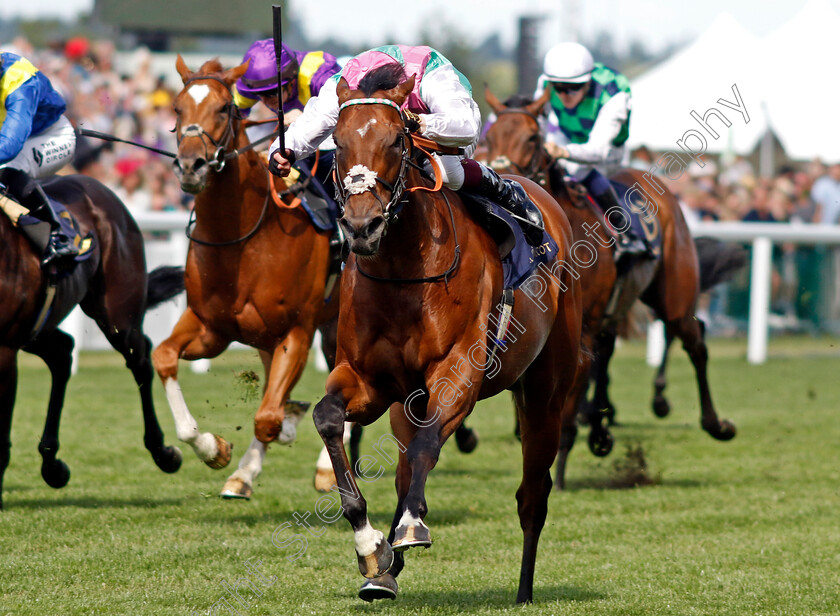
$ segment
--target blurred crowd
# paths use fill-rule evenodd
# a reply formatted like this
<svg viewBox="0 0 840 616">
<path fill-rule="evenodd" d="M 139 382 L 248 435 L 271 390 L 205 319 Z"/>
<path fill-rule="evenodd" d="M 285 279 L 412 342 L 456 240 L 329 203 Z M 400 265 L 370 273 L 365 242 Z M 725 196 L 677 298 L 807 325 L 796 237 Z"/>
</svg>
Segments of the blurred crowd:
<svg viewBox="0 0 840 616">
<path fill-rule="evenodd" d="M 678 198 L 689 225 L 697 221 L 726 221 L 837 225 L 840 221 L 840 163 L 827 165 L 817 159 L 801 165 L 782 167 L 774 177 L 760 177 L 751 163 L 743 156 L 732 156 L 727 160 L 723 157 L 717 162 L 709 158 L 703 168 L 693 164 L 677 181 L 665 181 Z M 772 279 L 772 297 L 770 325 L 780 330 L 817 332 L 828 331 L 836 333 L 840 324 L 840 249 L 789 244 L 774 245 Z M 714 334 L 734 333 L 745 326 L 749 301 L 748 272 L 743 271 L 733 283 L 716 288 L 705 300 L 700 312 Z M 656 162 L 656 156 L 643 147 L 632 152 L 631 166 L 647 171 Z"/>
<path fill-rule="evenodd" d="M 45 49 L 35 49 L 22 37 L 6 43 L 3 48 L 31 59 L 50 79 L 68 102 L 67 116 L 76 127 L 90 129 L 172 152 L 176 150 L 172 104 L 175 93 L 151 68 L 151 53 L 138 50 L 136 68 L 128 75 L 115 71 L 115 48 L 112 42 L 78 37 L 56 43 Z M 745 157 L 736 156 L 715 161 L 710 156 L 704 168 L 694 165 L 676 181 L 667 184 L 678 197 L 687 221 L 743 221 L 839 224 L 840 220 L 840 164 L 826 165 L 816 160 L 803 165 L 782 167 L 774 177 L 762 177 Z M 127 144 L 114 144 L 84 137 L 78 142 L 74 166 L 78 172 L 93 176 L 114 190 L 133 213 L 152 211 L 176 211 L 191 208 L 192 196 L 182 192 L 167 157 Z M 840 289 L 834 272 L 840 273 L 840 250 L 777 246 L 774 261 L 773 287 L 774 309 L 779 317 L 790 322 L 818 321 L 826 315 L 840 323 Z M 735 302 L 726 288 L 716 292 L 708 309 L 717 323 L 726 323 L 723 313 L 732 311 L 726 304 Z M 631 166 L 647 171 L 659 156 L 641 147 L 632 153 Z M 838 297 L 825 299 L 827 292 Z"/>
<path fill-rule="evenodd" d="M 29 59 L 48 77 L 67 102 L 67 116 L 74 126 L 97 131 L 171 152 L 176 149 L 175 136 L 170 132 L 175 123 L 172 101 L 175 93 L 164 82 L 163 77 L 154 75 L 150 69 L 151 55 L 141 56 L 136 69 L 129 75 L 117 73 L 114 67 L 115 47 L 110 41 L 91 41 L 83 37 L 72 38 L 43 49 L 34 49 L 25 38 L 19 37 L 3 47 Z M 175 211 L 190 208 L 192 197 L 182 192 L 171 167 L 171 159 L 132 145 L 106 142 L 88 137 L 79 137 L 73 165 L 78 172 L 95 177 L 114 190 L 133 213 L 149 211 Z"/>
</svg>

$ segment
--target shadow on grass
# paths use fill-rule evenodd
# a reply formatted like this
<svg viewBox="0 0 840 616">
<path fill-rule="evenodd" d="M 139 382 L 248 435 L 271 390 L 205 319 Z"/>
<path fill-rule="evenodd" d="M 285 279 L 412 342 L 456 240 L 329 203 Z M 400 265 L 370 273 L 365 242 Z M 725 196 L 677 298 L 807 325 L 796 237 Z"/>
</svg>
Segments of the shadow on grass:
<svg viewBox="0 0 840 616">
<path fill-rule="evenodd" d="M 401 589 L 400 594 L 394 603 L 387 601 L 370 604 L 358 603 L 353 611 L 357 613 L 370 613 L 379 611 L 377 606 L 381 605 L 398 607 L 401 613 L 434 611 L 435 608 L 456 609 L 460 613 L 468 613 L 496 609 L 508 610 L 515 608 L 516 588 L 484 588 L 472 590 L 460 589 L 455 590 Z M 536 585 L 534 589 L 534 599 L 533 608 L 539 609 L 540 606 L 552 602 L 587 602 L 605 600 L 606 595 L 574 586 L 554 585 L 548 586 Z"/>
<path fill-rule="evenodd" d="M 63 498 L 58 497 L 54 498 L 32 498 L 26 499 L 4 498 L 4 505 L 7 510 L 16 510 L 20 509 L 37 510 L 74 507 L 84 509 L 98 509 L 134 507 L 141 509 L 154 509 L 160 507 L 179 506 L 183 507 L 189 504 L 191 498 L 165 498 L 154 500 L 138 498 L 128 498 L 124 499 L 114 498 L 80 497 Z"/>
<path fill-rule="evenodd" d="M 656 483 L 644 485 L 631 486 L 618 484 L 611 477 L 605 476 L 590 476 L 576 479 L 567 479 L 565 492 L 573 492 L 591 489 L 612 490 L 621 491 L 629 489 L 637 489 L 641 488 L 652 489 L 658 489 L 671 487 L 678 488 L 694 488 L 707 485 L 706 483 L 698 480 L 686 479 L 666 479 L 658 478 Z"/>
</svg>

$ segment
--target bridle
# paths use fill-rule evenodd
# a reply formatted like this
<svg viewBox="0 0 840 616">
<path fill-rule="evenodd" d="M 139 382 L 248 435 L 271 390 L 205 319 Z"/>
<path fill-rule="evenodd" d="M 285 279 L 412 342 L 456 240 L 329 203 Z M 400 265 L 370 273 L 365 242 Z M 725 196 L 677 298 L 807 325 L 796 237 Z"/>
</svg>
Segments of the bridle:
<svg viewBox="0 0 840 616">
<path fill-rule="evenodd" d="M 393 184 L 383 179 L 376 174 L 374 180 L 391 193 L 391 198 L 386 204 L 379 193 L 371 187 L 369 191 L 380 204 L 385 222 L 389 224 L 398 217 L 401 207 L 395 207 L 401 200 L 406 189 L 407 173 L 409 165 L 419 168 L 411 159 L 411 138 L 408 129 L 404 128 L 400 134 L 401 142 L 401 158 L 399 171 L 396 179 Z M 357 105 L 376 104 L 387 105 L 397 110 L 402 120 L 405 120 L 401 109 L 394 101 L 383 98 L 362 98 L 345 101 L 339 108 L 339 114 L 346 108 Z M 349 190 L 339 175 L 337 156 L 335 162 L 335 184 L 337 201 L 343 213 L 344 205 L 349 196 Z M 346 178 L 353 179 L 349 172 Z"/>
<path fill-rule="evenodd" d="M 345 101 L 339 108 L 339 114 L 346 108 L 357 105 L 379 104 L 389 106 L 398 112 L 404 125 L 401 135 L 401 158 L 399 171 L 396 180 L 392 183 L 382 179 L 377 174 L 372 178 L 368 178 L 364 192 L 371 192 L 382 208 L 382 215 L 387 225 L 397 220 L 401 208 L 408 200 L 403 198 L 404 193 L 419 191 L 440 192 L 444 199 L 448 209 L 455 245 L 453 262 L 445 272 L 433 276 L 418 278 L 386 278 L 365 273 L 357 260 L 356 267 L 360 274 L 369 279 L 381 282 L 398 283 L 428 283 L 442 280 L 446 283 L 459 266 L 461 250 L 451 204 L 445 192 L 441 192 L 442 178 L 440 169 L 435 169 L 436 178 L 435 186 L 431 188 L 421 185 L 406 187 L 408 166 L 422 171 L 422 167 L 412 160 L 412 149 L 416 147 L 428 155 L 435 168 L 437 164 L 427 151 L 415 144 L 415 138 L 405 125 L 405 117 L 399 105 L 390 99 L 382 98 L 362 98 Z M 351 193 L 352 186 L 361 179 L 352 175 L 354 167 L 349 170 L 345 178 L 339 178 L 338 156 L 334 163 L 334 182 L 336 189 L 336 199 L 343 215 L 344 205 L 347 199 L 357 193 Z M 386 203 L 374 188 L 378 183 L 391 192 L 391 199 Z M 350 180 L 347 186 L 343 185 L 345 180 Z"/>
<path fill-rule="evenodd" d="M 278 130 L 251 143 L 240 149 L 230 149 L 235 136 L 234 122 L 241 119 L 238 113 L 238 109 L 233 101 L 233 94 L 229 85 L 220 77 L 213 75 L 197 75 L 191 77 L 184 82 L 184 89 L 195 81 L 206 80 L 212 80 L 221 83 L 231 98 L 224 107 L 227 114 L 225 129 L 221 136 L 217 139 L 205 131 L 201 124 L 193 123 L 179 129 L 180 119 L 176 122 L 175 132 L 178 149 L 184 138 L 195 137 L 200 139 L 204 147 L 205 157 L 208 165 L 213 171 L 220 173 L 224 170 L 226 162 L 242 154 L 267 140 L 276 137 Z M 195 209 L 191 210 L 185 233 L 187 238 L 191 241 L 204 246 L 221 247 L 237 244 L 250 239 L 258 230 L 265 218 L 270 200 L 271 190 L 270 174 L 266 168 L 268 176 L 268 189 L 261 213 L 256 223 L 251 230 L 244 235 L 236 239 L 222 242 L 210 242 L 192 237 L 191 230 L 196 221 Z M 210 148 L 208 141 L 215 149 L 212 155 L 208 155 Z"/>
<path fill-rule="evenodd" d="M 533 153 L 527 164 L 523 166 L 516 163 L 505 156 L 490 162 L 490 165 L 495 168 L 500 167 L 511 167 L 515 170 L 517 174 L 532 180 L 545 187 L 547 181 L 546 176 L 546 171 L 549 165 L 545 165 L 546 157 L 542 138 L 538 128 L 536 135 L 538 139 Z M 500 111 L 496 112 L 497 116 L 508 114 L 526 115 L 535 121 L 539 128 L 539 120 L 537 116 L 526 109 L 522 108 L 507 108 Z"/>
<path fill-rule="evenodd" d="M 239 152 L 235 150 L 226 153 L 230 146 L 234 137 L 234 118 L 238 119 L 232 93 L 229 85 L 222 79 L 214 75 L 200 75 L 191 77 L 184 82 L 185 89 L 193 82 L 203 80 L 213 80 L 222 84 L 230 96 L 230 101 L 224 106 L 227 114 L 227 120 L 224 132 L 218 140 L 204 130 L 200 124 L 194 123 L 179 129 L 180 117 L 175 128 L 177 145 L 180 149 L 181 141 L 185 138 L 196 137 L 200 139 L 204 147 L 205 155 L 204 159 L 208 161 L 208 166 L 216 172 L 221 172 L 224 168 L 226 161 L 238 156 Z M 208 155 L 209 148 L 208 141 L 215 149 L 212 155 Z"/>
</svg>

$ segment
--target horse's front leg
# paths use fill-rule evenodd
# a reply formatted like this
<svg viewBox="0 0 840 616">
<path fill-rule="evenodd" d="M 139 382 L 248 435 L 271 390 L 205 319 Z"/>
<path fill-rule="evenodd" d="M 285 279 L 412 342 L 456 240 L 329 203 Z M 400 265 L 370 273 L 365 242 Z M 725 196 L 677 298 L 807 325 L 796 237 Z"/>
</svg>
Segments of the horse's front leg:
<svg viewBox="0 0 840 616">
<path fill-rule="evenodd" d="M 366 502 L 351 471 L 349 461 L 343 444 L 344 426 L 349 412 L 358 411 L 359 418 L 364 417 L 372 421 L 387 409 L 388 402 L 375 391 L 367 387 L 346 364 L 340 364 L 330 375 L 327 385 L 327 394 L 316 406 L 313 412 L 313 419 L 331 460 L 336 479 L 336 485 L 333 489 L 339 491 L 344 516 L 353 528 L 355 539 L 355 546 L 360 572 L 367 578 L 378 578 L 391 568 L 394 558 L 392 549 L 382 532 L 373 528 L 368 518 Z"/>
<path fill-rule="evenodd" d="M 222 339 L 206 328 L 191 309 L 187 308 L 179 320 L 169 338 L 163 341 L 152 353 L 152 360 L 156 371 L 164 386 L 166 394 L 174 419 L 177 437 L 192 447 L 199 459 L 212 468 L 217 469 L 224 468 L 230 462 L 231 446 L 223 437 L 209 433 L 200 433 L 196 419 L 189 412 L 178 382 L 178 362 L 181 358 L 189 360 L 216 357 L 227 347 L 229 341 Z"/>
<path fill-rule="evenodd" d="M 441 389 L 427 398 L 425 394 L 407 398 L 402 417 L 392 413 L 392 425 L 411 425 L 416 431 L 407 447 L 406 460 L 410 469 L 410 483 L 403 502 L 402 511 L 394 533 L 392 544 L 394 550 L 402 551 L 412 547 L 430 547 L 432 542 L 430 531 L 423 521 L 428 511 L 425 496 L 425 485 L 429 472 L 435 467 L 443 444 L 462 422 L 474 405 L 477 397 L 478 385 L 474 385 L 468 390 L 457 390 L 457 396 L 449 389 Z M 474 383 L 481 382 L 473 378 Z"/>
<path fill-rule="evenodd" d="M 265 369 L 266 380 L 263 398 L 255 419 L 255 435 L 240 462 L 236 471 L 228 478 L 220 494 L 224 498 L 236 498 L 249 499 L 253 493 L 254 482 L 261 472 L 264 459 L 268 444 L 260 440 L 258 426 L 266 426 L 265 432 L 271 434 L 277 433 L 277 424 L 281 425 L 278 438 L 279 442 L 290 445 L 296 437 L 296 427 L 309 405 L 308 403 L 292 402 L 287 399 L 291 389 L 300 377 L 304 367 L 311 339 L 302 328 L 297 328 L 284 338 L 271 353 L 260 351 L 260 356 Z"/>
<path fill-rule="evenodd" d="M 16 394 L 17 377 L 16 350 L 9 347 L 0 346 L 0 510 L 3 509 L 2 491 L 4 474 L 9 462 L 11 445 L 10 438 L 11 423 Z"/>
</svg>

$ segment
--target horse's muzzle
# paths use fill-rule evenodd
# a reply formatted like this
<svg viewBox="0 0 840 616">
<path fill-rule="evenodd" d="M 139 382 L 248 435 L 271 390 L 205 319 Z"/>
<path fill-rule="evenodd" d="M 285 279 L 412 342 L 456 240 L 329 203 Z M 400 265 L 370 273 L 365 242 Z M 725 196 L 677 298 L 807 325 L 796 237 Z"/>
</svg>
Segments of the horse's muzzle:
<svg viewBox="0 0 840 616">
<path fill-rule="evenodd" d="M 378 250 L 380 241 L 384 233 L 386 226 L 386 220 L 381 216 L 377 216 L 369 220 L 367 219 L 356 220 L 345 215 L 339 222 L 349 242 L 351 251 L 362 256 L 370 256 L 375 254 Z"/>
<path fill-rule="evenodd" d="M 209 167 L 206 160 L 200 157 L 196 158 L 177 157 L 174 161 L 174 167 L 175 175 L 179 180 L 182 190 L 191 194 L 197 194 L 203 190 L 206 184 Z"/>
</svg>

